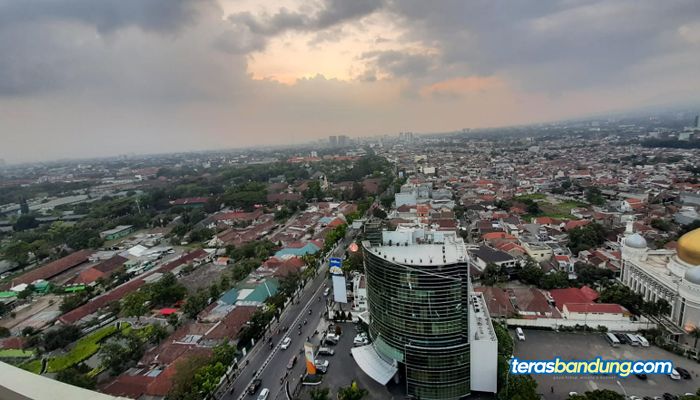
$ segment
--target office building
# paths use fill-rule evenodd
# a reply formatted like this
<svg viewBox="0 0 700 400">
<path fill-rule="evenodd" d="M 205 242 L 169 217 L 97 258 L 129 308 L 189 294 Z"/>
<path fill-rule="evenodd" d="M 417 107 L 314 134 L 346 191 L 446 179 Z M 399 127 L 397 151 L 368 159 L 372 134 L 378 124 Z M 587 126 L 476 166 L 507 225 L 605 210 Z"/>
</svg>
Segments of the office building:
<svg viewBox="0 0 700 400">
<path fill-rule="evenodd" d="M 386 384 L 392 379 L 405 385 L 407 395 L 420 399 L 446 400 L 464 398 L 472 391 L 471 341 L 477 338 L 482 342 L 478 344 L 479 350 L 490 354 L 496 342 L 486 308 L 480 303 L 478 315 L 469 311 L 472 306 L 467 252 L 463 240 L 453 232 L 406 229 L 394 231 L 383 231 L 380 244 L 363 241 L 363 254 L 366 276 L 367 303 L 369 310 L 369 335 L 373 342 L 369 345 L 353 349 L 354 359 L 367 374 L 382 384 Z M 482 373 L 492 377 L 493 385 L 477 375 L 479 390 L 495 391 L 495 371 Z M 480 325 L 470 332 L 470 319 L 475 320 Z M 485 351 L 483 343 L 491 343 Z M 488 325 L 483 325 L 486 318 Z"/>
<path fill-rule="evenodd" d="M 329 136 L 329 145 L 332 147 L 336 147 L 338 144 L 338 137 L 336 136 Z"/>
</svg>

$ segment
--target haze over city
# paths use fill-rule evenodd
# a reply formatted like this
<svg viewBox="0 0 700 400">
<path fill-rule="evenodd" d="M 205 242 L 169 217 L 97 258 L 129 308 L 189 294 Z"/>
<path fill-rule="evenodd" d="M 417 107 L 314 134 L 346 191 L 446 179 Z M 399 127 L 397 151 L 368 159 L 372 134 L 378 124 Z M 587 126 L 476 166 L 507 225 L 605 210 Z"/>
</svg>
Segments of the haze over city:
<svg viewBox="0 0 700 400">
<path fill-rule="evenodd" d="M 594 1 L 442 2 L 361 0 L 293 1 L 164 0 L 56 1 L 0 1 L 0 106 L 1 158 L 10 163 L 42 160 L 299 143 L 335 135 L 368 136 L 406 131 L 437 132 L 548 121 L 658 105 L 697 104 L 700 87 L 700 4 L 696 1 Z"/>
</svg>

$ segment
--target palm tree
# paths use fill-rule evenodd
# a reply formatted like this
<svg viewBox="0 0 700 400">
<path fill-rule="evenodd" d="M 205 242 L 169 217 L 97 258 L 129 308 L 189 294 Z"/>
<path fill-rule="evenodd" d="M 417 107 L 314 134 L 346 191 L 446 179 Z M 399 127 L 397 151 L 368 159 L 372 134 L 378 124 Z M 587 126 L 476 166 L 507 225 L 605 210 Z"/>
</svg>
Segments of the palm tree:
<svg viewBox="0 0 700 400">
<path fill-rule="evenodd" d="M 338 400 L 360 400 L 368 394 L 367 390 L 359 387 L 355 381 L 353 381 L 350 386 L 340 388 L 338 394 Z"/>
</svg>

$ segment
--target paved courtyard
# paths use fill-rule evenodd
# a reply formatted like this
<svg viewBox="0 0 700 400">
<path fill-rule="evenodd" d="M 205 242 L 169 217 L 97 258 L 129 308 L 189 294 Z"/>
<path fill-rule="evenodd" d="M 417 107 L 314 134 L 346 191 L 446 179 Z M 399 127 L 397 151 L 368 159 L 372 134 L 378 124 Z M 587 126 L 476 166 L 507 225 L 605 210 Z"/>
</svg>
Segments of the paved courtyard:
<svg viewBox="0 0 700 400">
<path fill-rule="evenodd" d="M 614 376 L 569 376 L 533 375 L 539 385 L 538 390 L 546 399 L 566 399 L 569 392 L 582 392 L 599 389 L 609 389 L 622 393 L 621 387 L 617 384 L 618 379 L 628 396 L 660 396 L 666 392 L 678 395 L 686 393 L 695 393 L 700 385 L 698 374 L 700 367 L 698 363 L 654 346 L 643 348 L 622 344 L 617 348 L 611 347 L 601 333 L 583 334 L 533 330 L 525 329 L 526 342 L 515 341 L 514 355 L 521 359 L 550 359 L 558 356 L 564 359 L 591 359 L 599 356 L 604 359 L 619 359 L 638 360 L 642 359 L 659 360 L 670 360 L 677 366 L 687 369 L 693 375 L 691 380 L 672 381 L 667 375 L 649 375 L 647 380 L 641 380 L 633 375 L 624 379 Z"/>
</svg>

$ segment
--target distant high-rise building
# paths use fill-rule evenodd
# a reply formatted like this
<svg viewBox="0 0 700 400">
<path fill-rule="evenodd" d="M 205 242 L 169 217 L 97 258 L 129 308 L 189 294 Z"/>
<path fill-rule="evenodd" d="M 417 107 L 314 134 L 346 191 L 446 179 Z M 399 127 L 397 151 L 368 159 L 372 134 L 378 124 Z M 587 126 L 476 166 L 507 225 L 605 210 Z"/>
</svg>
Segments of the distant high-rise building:
<svg viewBox="0 0 700 400">
<path fill-rule="evenodd" d="M 329 145 L 332 147 L 336 147 L 338 144 L 338 137 L 336 136 L 329 136 Z"/>
<path fill-rule="evenodd" d="M 381 243 L 363 241 L 362 248 L 366 275 L 369 333 L 372 344 L 352 349 L 353 356 L 358 365 L 374 379 L 383 384 L 398 376 L 405 379 L 406 394 L 416 399 L 446 400 L 461 399 L 474 390 L 496 392 L 497 340 L 483 301 L 477 307 L 479 314 L 470 315 L 471 306 L 468 258 L 464 242 L 454 232 L 397 230 L 382 232 Z M 487 343 L 475 343 L 481 355 L 479 369 L 488 373 L 480 376 L 471 372 L 471 347 L 472 338 L 488 338 Z M 482 332 L 470 331 L 470 320 L 477 321 Z"/>
<path fill-rule="evenodd" d="M 348 145 L 349 139 L 348 137 L 344 135 L 340 135 L 339 137 L 338 135 L 338 145 L 342 147 Z"/>
<path fill-rule="evenodd" d="M 700 129 L 700 114 L 695 116 L 694 123 L 693 125 L 695 129 Z"/>
</svg>

